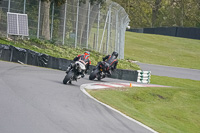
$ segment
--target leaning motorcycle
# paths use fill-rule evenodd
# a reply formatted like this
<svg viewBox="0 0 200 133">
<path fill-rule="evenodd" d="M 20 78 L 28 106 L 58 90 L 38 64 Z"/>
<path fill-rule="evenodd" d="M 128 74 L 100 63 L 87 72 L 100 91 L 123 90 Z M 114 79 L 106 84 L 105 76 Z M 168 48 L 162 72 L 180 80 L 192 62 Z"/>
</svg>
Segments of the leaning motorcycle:
<svg viewBox="0 0 200 133">
<path fill-rule="evenodd" d="M 94 68 L 89 77 L 89 80 L 94 80 L 96 77 L 99 81 L 100 80 L 104 78 L 108 75 L 108 71 L 110 68 L 109 69 L 109 64 L 107 63 L 108 62 L 103 61 L 99 62 L 97 66 Z"/>
<path fill-rule="evenodd" d="M 85 73 L 86 68 L 85 66 L 85 62 L 83 61 L 76 61 L 75 63 L 71 63 L 71 68 L 67 73 L 67 74 L 63 80 L 63 84 L 67 84 L 70 83 L 70 85 L 72 81 L 78 81 L 76 80 L 81 78 L 83 73 Z"/>
</svg>

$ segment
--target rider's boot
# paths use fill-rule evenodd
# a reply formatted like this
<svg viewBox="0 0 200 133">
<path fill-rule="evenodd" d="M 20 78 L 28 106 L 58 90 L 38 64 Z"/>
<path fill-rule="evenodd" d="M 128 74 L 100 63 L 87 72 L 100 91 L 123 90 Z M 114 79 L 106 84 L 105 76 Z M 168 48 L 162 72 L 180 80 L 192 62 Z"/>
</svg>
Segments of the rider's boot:
<svg viewBox="0 0 200 133">
<path fill-rule="evenodd" d="M 81 77 L 84 78 L 85 77 L 85 73 L 88 71 L 84 72 L 86 71 L 82 71 L 82 73 Z"/>
<path fill-rule="evenodd" d="M 107 76 L 110 77 L 112 72 L 110 71 L 112 70 L 108 70 L 108 72 Z"/>
<path fill-rule="evenodd" d="M 77 79 L 79 79 L 83 76 L 81 74 L 77 76 Z"/>
<path fill-rule="evenodd" d="M 100 81 L 101 80 L 101 76 L 100 75 L 96 78 Z"/>
<path fill-rule="evenodd" d="M 83 79 L 85 76 L 84 72 L 81 76 Z"/>
</svg>

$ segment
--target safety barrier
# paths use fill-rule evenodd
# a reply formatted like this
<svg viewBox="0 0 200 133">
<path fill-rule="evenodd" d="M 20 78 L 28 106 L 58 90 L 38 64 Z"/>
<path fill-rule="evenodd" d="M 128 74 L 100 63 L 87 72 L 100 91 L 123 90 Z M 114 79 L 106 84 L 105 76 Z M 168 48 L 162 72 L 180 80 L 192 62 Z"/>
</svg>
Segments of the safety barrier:
<svg viewBox="0 0 200 133">
<path fill-rule="evenodd" d="M 151 71 L 145 71 L 139 70 L 137 71 L 138 75 L 137 78 L 137 82 L 144 83 L 150 83 L 151 73 Z"/>
<path fill-rule="evenodd" d="M 147 28 L 131 29 L 126 30 L 128 31 L 140 33 L 157 34 L 160 35 L 165 35 L 169 36 L 180 37 L 194 39 L 200 39 L 200 28 L 186 27 L 159 27 L 155 28 Z"/>
<path fill-rule="evenodd" d="M 58 58 L 53 57 L 45 54 L 40 53 L 30 50 L 16 47 L 9 45 L 0 44 L 0 60 L 3 60 L 8 61 L 21 63 L 31 65 L 43 67 L 45 67 L 62 70 L 66 70 L 68 66 L 69 66 L 72 61 L 66 59 Z"/>
<path fill-rule="evenodd" d="M 15 47 L 10 45 L 0 44 L 0 60 L 10 61 L 12 62 L 16 62 L 24 64 L 32 65 L 37 66 L 44 67 L 61 70 L 65 71 L 72 61 L 70 60 L 65 59 L 61 58 L 57 58 L 50 56 L 46 54 L 39 53 L 31 50 Z M 144 73 L 141 77 L 141 74 L 142 72 L 132 70 L 118 69 L 114 71 L 111 77 L 112 78 L 126 80 L 132 81 L 145 83 L 149 83 L 151 81 L 149 80 L 145 80 L 146 76 Z M 89 70 L 88 73 L 89 75 L 93 69 L 94 67 L 96 67 L 91 65 Z"/>
</svg>

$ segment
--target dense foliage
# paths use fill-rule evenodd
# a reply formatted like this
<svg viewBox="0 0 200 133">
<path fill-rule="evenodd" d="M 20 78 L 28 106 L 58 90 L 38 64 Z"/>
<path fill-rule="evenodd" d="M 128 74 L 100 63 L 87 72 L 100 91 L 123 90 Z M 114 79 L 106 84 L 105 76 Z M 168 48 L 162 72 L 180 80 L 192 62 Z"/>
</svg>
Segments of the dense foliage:
<svg viewBox="0 0 200 133">
<path fill-rule="evenodd" d="M 136 28 L 153 27 L 170 26 L 174 26 L 195 27 L 200 27 L 200 0 L 112 0 L 118 3 L 125 8 L 126 11 L 129 15 L 130 21 L 131 19 L 130 26 Z"/>
</svg>

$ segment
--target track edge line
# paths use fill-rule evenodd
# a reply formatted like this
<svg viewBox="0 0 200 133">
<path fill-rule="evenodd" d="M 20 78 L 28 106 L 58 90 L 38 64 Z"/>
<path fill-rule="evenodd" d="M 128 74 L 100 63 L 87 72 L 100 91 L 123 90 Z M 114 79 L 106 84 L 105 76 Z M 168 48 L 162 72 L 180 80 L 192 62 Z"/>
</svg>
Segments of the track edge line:
<svg viewBox="0 0 200 133">
<path fill-rule="evenodd" d="M 130 117 L 119 111 L 104 103 L 98 100 L 89 94 L 85 89 L 86 86 L 90 84 L 83 84 L 80 86 L 80 90 L 86 95 L 97 102 L 110 109 L 118 113 L 124 117 L 128 119 L 133 122 L 134 122 L 143 127 L 149 130 L 153 133 L 158 133 L 158 132 L 149 127 L 138 121 Z"/>
</svg>

